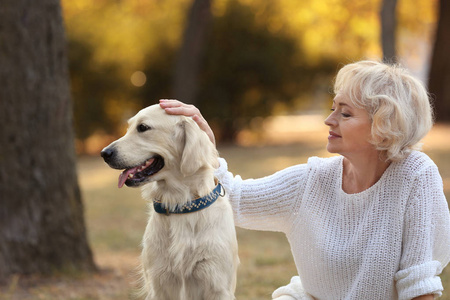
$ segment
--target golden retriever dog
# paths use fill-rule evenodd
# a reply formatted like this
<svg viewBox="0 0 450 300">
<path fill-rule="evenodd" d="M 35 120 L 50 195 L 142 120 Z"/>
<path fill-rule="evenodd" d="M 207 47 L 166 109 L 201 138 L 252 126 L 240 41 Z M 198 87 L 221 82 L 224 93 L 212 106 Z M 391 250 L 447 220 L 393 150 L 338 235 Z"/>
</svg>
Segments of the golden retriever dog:
<svg viewBox="0 0 450 300">
<path fill-rule="evenodd" d="M 102 150 L 101 155 L 111 168 L 124 170 L 119 177 L 118 186 L 142 187 L 142 196 L 150 205 L 150 215 L 143 239 L 142 261 L 143 281 L 143 291 L 147 300 L 195 300 L 234 299 L 237 266 L 239 262 L 237 251 L 237 242 L 231 206 L 222 187 L 214 178 L 214 171 L 218 163 L 218 153 L 213 144 L 206 135 L 191 118 L 166 114 L 157 104 L 141 110 L 127 122 L 129 126 L 125 135 Z"/>
</svg>

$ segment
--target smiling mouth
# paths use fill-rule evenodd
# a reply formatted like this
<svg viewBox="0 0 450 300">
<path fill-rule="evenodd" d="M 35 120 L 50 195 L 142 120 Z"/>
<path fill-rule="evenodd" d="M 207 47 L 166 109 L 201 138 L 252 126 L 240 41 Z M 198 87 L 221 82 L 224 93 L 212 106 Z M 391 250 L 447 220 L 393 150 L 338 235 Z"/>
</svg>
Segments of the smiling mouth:
<svg viewBox="0 0 450 300">
<path fill-rule="evenodd" d="M 145 161 L 145 162 L 138 166 L 126 169 L 120 174 L 118 181 L 118 187 L 121 188 L 124 184 L 130 187 L 137 186 L 146 181 L 148 178 L 157 173 L 164 167 L 164 160 L 161 156 L 157 155 Z"/>
<path fill-rule="evenodd" d="M 341 138 L 341 136 L 331 131 L 329 133 L 329 137 L 327 138 Z"/>
</svg>

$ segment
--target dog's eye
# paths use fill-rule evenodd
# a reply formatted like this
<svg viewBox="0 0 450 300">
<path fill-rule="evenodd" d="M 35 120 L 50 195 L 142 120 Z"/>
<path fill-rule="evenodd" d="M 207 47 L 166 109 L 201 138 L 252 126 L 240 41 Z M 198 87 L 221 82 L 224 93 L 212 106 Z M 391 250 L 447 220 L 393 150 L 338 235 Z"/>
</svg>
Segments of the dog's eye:
<svg viewBox="0 0 450 300">
<path fill-rule="evenodd" d="M 144 132 L 151 129 L 151 127 L 145 124 L 139 124 L 137 127 L 137 131 L 140 132 Z"/>
</svg>

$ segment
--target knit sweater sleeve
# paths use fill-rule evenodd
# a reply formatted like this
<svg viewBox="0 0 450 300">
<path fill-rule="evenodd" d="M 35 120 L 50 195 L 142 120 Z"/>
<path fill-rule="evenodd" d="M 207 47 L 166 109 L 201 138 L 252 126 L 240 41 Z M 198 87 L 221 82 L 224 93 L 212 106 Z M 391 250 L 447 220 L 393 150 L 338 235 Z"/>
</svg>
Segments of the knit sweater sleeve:
<svg viewBox="0 0 450 300">
<path fill-rule="evenodd" d="M 400 268 L 395 277 L 399 299 L 411 299 L 422 295 L 433 294 L 440 297 L 443 289 L 439 275 L 450 260 L 450 221 L 448 205 L 443 192 L 443 184 L 437 168 L 434 164 L 418 172 L 413 189 L 407 203 L 404 221 L 403 244 Z"/>
<path fill-rule="evenodd" d="M 243 180 L 240 175 L 235 176 L 229 171 L 225 159 L 219 158 L 220 166 L 215 175 L 224 187 L 233 208 L 235 222 L 237 226 L 249 229 L 286 232 L 290 229 L 295 211 L 296 204 L 301 197 L 302 181 L 306 175 L 307 165 L 299 165 L 287 168 L 272 175 L 258 179 L 251 179 Z"/>
</svg>

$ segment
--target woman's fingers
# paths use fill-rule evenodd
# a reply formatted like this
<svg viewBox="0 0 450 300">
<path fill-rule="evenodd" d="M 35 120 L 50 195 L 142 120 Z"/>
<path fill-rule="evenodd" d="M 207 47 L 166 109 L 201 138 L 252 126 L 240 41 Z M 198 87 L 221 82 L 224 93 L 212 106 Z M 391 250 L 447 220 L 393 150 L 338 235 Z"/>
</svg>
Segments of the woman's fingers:
<svg viewBox="0 0 450 300">
<path fill-rule="evenodd" d="M 198 125 L 208 136 L 212 143 L 215 144 L 215 136 L 212 130 L 207 122 L 202 116 L 194 115 L 192 118 Z"/>
<path fill-rule="evenodd" d="M 186 104 L 180 101 L 173 99 L 161 99 L 160 104 L 161 108 L 165 109 L 166 113 L 174 115 L 183 115 L 188 117 L 192 117 L 193 119 L 203 131 L 205 131 L 209 138 L 210 138 L 211 142 L 215 144 L 215 137 L 213 132 L 206 120 L 202 116 L 200 110 L 194 106 L 190 104 Z"/>
<path fill-rule="evenodd" d="M 188 116 L 192 117 L 196 115 L 202 117 L 200 112 L 195 106 L 190 104 L 186 104 L 177 100 L 167 99 L 161 99 L 160 101 L 160 105 L 167 113 L 177 115 L 181 115 Z"/>
</svg>

